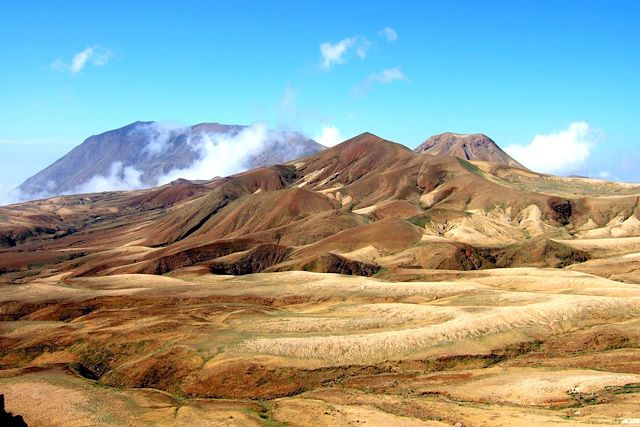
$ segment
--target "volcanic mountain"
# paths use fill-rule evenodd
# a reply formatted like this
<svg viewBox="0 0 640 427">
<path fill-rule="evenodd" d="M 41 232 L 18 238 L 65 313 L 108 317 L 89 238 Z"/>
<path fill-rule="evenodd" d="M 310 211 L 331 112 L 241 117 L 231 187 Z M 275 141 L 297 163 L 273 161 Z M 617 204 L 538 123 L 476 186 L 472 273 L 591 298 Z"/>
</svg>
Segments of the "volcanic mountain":
<svg viewBox="0 0 640 427">
<path fill-rule="evenodd" d="M 636 416 L 640 401 L 640 186 L 598 180 L 541 175 L 517 166 L 450 155 L 426 155 L 366 132 L 333 147 L 299 159 L 200 182 L 181 180 L 150 189 L 62 196 L 0 208 L 0 387 L 12 412 L 21 414 L 29 425 L 208 425 L 214 420 L 231 425 L 501 425 L 616 424 Z"/>
<path fill-rule="evenodd" d="M 18 189 L 28 195 L 51 195 L 87 191 L 96 186 L 86 185 L 96 178 L 128 183 L 125 187 L 151 187 L 179 177 L 179 172 L 188 169 L 201 159 L 223 139 L 227 145 L 221 152 L 231 152 L 231 159 L 221 157 L 219 162 L 236 163 L 237 171 L 284 162 L 315 153 L 326 148 L 297 132 L 283 131 L 269 131 L 259 128 L 252 134 L 241 138 L 243 132 L 252 132 L 252 127 L 214 123 L 203 123 L 187 127 L 170 129 L 155 122 L 137 122 L 90 137 L 59 160 L 25 181 Z M 107 183 L 102 186 L 104 190 L 119 189 L 117 184 Z M 227 165 L 222 165 L 221 170 L 228 170 Z M 213 177 L 214 171 L 211 176 L 202 177 L 208 179 Z"/>
<path fill-rule="evenodd" d="M 134 260 L 127 256 L 83 257 L 74 261 L 74 275 L 110 274 L 114 272 L 162 273 L 198 263 L 216 271 L 255 272 L 265 270 L 301 269 L 323 271 L 342 271 L 346 263 L 366 263 L 348 266 L 349 271 L 367 273 L 399 267 L 470 269 L 520 265 L 557 266 L 590 256 L 563 241 L 594 235 L 631 235 L 639 230 L 637 187 L 617 183 L 545 176 L 517 167 L 483 161 L 470 161 L 450 155 L 427 156 L 366 132 L 336 146 L 283 165 L 264 167 L 201 183 L 181 181 L 153 189 L 130 192 L 68 196 L 39 203 L 29 203 L 2 209 L 4 220 L 0 232 L 5 246 L 20 246 L 23 241 L 45 246 L 37 255 L 78 245 L 96 253 L 131 245 L 145 248 L 145 255 Z"/>
<path fill-rule="evenodd" d="M 489 162 L 523 169 L 527 169 L 519 163 L 505 152 L 490 138 L 483 134 L 459 134 L 449 132 L 432 136 L 415 148 L 415 152 L 431 154 L 438 156 L 449 155 L 458 157 L 467 160 L 476 160 Z"/>
</svg>

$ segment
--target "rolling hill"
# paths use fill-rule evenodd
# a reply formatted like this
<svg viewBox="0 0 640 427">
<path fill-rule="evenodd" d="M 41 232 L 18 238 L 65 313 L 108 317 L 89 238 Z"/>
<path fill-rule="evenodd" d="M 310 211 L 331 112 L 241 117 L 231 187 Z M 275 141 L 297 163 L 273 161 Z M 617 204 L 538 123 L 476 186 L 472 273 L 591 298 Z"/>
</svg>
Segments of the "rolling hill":
<svg viewBox="0 0 640 427">
<path fill-rule="evenodd" d="M 8 409 L 36 425 L 93 423 L 198 425 L 222 420 L 232 425 L 361 425 L 567 425 L 618 424 L 634 417 L 640 404 L 640 289 L 640 187 L 631 184 L 539 174 L 512 163 L 481 144 L 470 151 L 419 152 L 365 132 L 338 145 L 294 160 L 199 182 L 180 180 L 149 189 L 60 196 L 0 208 L 0 388 L 7 397 Z M 34 402 L 45 402 L 52 410 L 45 415 Z"/>
<path fill-rule="evenodd" d="M 197 264 L 236 262 L 257 256 L 247 250 L 263 247 L 260 253 L 282 246 L 287 250 L 268 262 L 253 261 L 251 273 L 264 270 L 321 269 L 329 255 L 373 266 L 363 270 L 448 267 L 466 269 L 520 266 L 559 266 L 591 256 L 562 242 L 581 237 L 601 235 L 632 236 L 640 230 L 638 216 L 638 188 L 630 185 L 535 174 L 525 169 L 484 161 L 470 161 L 449 155 L 426 156 L 366 132 L 337 146 L 285 164 L 259 168 L 227 177 L 199 183 L 184 180 L 149 190 L 68 196 L 1 209 L 5 219 L 0 230 L 5 247 L 32 241 L 44 246 L 37 254 L 77 245 L 91 247 L 92 252 L 132 245 L 148 248 L 144 257 L 131 262 L 129 256 L 111 256 L 97 265 L 92 260 L 79 270 L 84 258 L 74 260 L 75 274 L 95 274 L 155 272 L 168 256 L 179 257 L 184 265 L 172 260 L 172 268 Z M 215 252 L 207 256 L 184 257 L 184 253 L 195 254 L 200 247 L 220 244 L 226 248 L 218 261 Z"/>
</svg>

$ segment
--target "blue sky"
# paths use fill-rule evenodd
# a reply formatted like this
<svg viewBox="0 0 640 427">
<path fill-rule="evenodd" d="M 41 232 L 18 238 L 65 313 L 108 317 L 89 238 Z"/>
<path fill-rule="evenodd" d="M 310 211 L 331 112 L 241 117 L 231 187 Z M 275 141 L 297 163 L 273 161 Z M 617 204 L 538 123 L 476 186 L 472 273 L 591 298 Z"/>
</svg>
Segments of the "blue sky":
<svg viewBox="0 0 640 427">
<path fill-rule="evenodd" d="M 235 1 L 37 2 L 5 2 L 0 18 L 0 190 L 19 183 L 58 158 L 87 137 L 138 120 L 156 120 L 184 125 L 208 121 L 239 124 L 264 122 L 273 127 L 299 129 L 308 135 L 345 138 L 367 131 L 413 147 L 430 135 L 443 132 L 485 133 L 526 164 L 548 172 L 599 175 L 640 182 L 640 134 L 636 128 L 640 115 L 640 1 L 546 1 L 526 2 L 502 1 L 300 2 Z M 555 155 L 558 161 L 547 164 L 546 159 Z"/>
</svg>

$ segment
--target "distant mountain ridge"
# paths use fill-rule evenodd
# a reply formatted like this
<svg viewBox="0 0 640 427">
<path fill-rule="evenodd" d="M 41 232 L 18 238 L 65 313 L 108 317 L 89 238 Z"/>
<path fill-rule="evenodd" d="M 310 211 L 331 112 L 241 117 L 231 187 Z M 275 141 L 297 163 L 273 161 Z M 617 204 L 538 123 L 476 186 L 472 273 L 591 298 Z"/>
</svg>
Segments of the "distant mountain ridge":
<svg viewBox="0 0 640 427">
<path fill-rule="evenodd" d="M 526 169 L 523 165 L 518 162 L 501 149 L 492 139 L 483 134 L 460 134 L 448 132 L 432 136 L 417 147 L 414 151 L 438 156 L 449 155 L 461 158 L 467 160 L 477 160 Z"/>
<path fill-rule="evenodd" d="M 171 172 L 188 169 L 203 156 L 202 145 L 205 137 L 234 137 L 251 127 L 216 123 L 202 123 L 182 128 L 170 129 L 152 121 L 137 121 L 121 128 L 91 136 L 64 156 L 20 185 L 19 190 L 28 195 L 48 194 L 61 194 L 77 191 L 94 177 L 106 177 L 110 175 L 132 173 L 137 181 L 149 187 L 159 184 L 158 180 Z M 245 170 L 288 161 L 313 154 L 324 149 L 325 147 L 297 132 L 268 130 L 264 139 L 260 144 L 253 144 L 250 151 L 241 162 Z M 215 176 L 211 175 L 203 178 L 209 179 Z"/>
<path fill-rule="evenodd" d="M 63 194 L 140 188 L 157 186 L 180 178 L 189 178 L 183 175 L 206 155 L 216 164 L 221 164 L 223 173 L 209 163 L 200 169 L 197 177 L 191 179 L 210 179 L 217 175 L 226 175 L 263 166 L 286 163 L 293 160 L 312 155 L 327 148 L 297 132 L 260 129 L 252 134 L 256 130 L 253 126 L 231 125 L 212 122 L 177 128 L 169 128 L 152 121 L 137 121 L 126 126 L 89 137 L 57 161 L 28 179 L 17 188 L 26 196 L 39 197 Z M 448 132 L 432 136 L 415 148 L 415 152 L 439 156 L 453 156 L 468 160 L 477 160 L 524 169 L 526 168 L 506 153 L 490 138 L 483 134 L 460 134 Z M 220 141 L 226 145 L 217 152 L 211 153 Z M 96 178 L 103 181 L 101 186 L 90 185 Z M 223 167 L 225 163 L 233 163 L 233 171 Z"/>
</svg>

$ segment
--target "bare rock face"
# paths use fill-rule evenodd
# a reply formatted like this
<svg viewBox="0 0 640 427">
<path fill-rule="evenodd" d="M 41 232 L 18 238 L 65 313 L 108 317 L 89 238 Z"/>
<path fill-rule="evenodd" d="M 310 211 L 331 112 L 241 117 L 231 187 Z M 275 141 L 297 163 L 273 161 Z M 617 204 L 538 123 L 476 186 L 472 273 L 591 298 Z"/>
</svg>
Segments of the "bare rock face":
<svg viewBox="0 0 640 427">
<path fill-rule="evenodd" d="M 216 262 L 211 265 L 211 272 L 215 274 L 226 274 L 241 275 L 257 273 L 262 271 L 285 260 L 286 256 L 289 251 L 288 247 L 271 244 L 264 244 L 256 247 L 251 250 L 239 259 L 234 262 L 227 263 L 221 262 Z"/>
<path fill-rule="evenodd" d="M 527 169 L 511 157 L 505 152 L 490 138 L 483 134 L 459 134 L 447 132 L 442 134 L 436 135 L 429 138 L 417 147 L 413 151 L 439 156 L 455 156 L 467 160 L 477 160 L 490 162 L 525 169 Z"/>
</svg>

